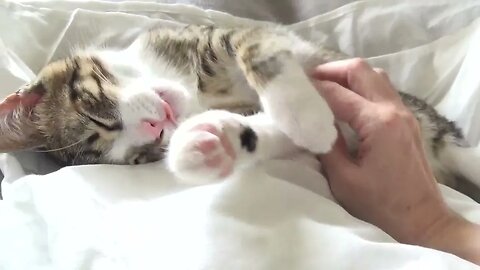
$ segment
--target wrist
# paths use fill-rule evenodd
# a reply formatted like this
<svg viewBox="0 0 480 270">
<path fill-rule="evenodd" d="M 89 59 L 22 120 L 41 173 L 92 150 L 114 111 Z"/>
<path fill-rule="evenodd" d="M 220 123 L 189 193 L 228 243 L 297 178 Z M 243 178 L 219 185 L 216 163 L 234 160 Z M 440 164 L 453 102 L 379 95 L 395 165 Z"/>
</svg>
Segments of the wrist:
<svg viewBox="0 0 480 270">
<path fill-rule="evenodd" d="M 441 197 L 432 195 L 434 196 L 427 196 L 420 200 L 403 213 L 403 215 L 399 215 L 397 221 L 388 233 L 398 241 L 402 243 L 426 246 L 427 242 L 433 241 L 433 237 L 437 235 L 439 231 L 450 230 L 450 226 L 456 225 L 457 221 L 460 217 L 448 208 Z"/>
<path fill-rule="evenodd" d="M 430 248 L 439 250 L 453 254 L 477 264 L 480 264 L 480 244 L 478 240 L 480 239 L 480 226 L 469 221 L 458 215 L 454 214 L 440 222 L 431 228 L 419 244 L 419 245 Z"/>
<path fill-rule="evenodd" d="M 416 244 L 423 246 L 437 249 L 440 246 L 445 242 L 449 242 L 457 230 L 465 227 L 469 222 L 460 216 L 456 214 L 451 211 L 440 217 L 431 224 L 416 241 Z"/>
</svg>

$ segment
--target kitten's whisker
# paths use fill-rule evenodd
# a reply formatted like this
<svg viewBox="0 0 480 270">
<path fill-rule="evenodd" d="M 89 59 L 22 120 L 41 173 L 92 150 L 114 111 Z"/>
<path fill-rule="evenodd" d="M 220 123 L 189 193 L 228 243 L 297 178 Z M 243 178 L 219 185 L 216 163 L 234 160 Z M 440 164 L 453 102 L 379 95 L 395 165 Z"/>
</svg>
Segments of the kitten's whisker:
<svg viewBox="0 0 480 270">
<path fill-rule="evenodd" d="M 108 83 L 109 82 L 105 75 L 100 72 L 97 68 L 94 68 L 93 71 L 100 79 L 101 80 L 106 83 Z"/>
<path fill-rule="evenodd" d="M 85 147 L 80 147 L 77 152 L 73 159 L 71 164 L 73 165 L 76 164 L 76 161 L 79 156 L 83 153 L 84 153 L 85 149 Z"/>
<path fill-rule="evenodd" d="M 46 153 L 49 152 L 54 152 L 66 149 L 72 147 L 81 143 L 85 141 L 87 139 L 82 139 L 78 141 L 69 145 L 59 148 L 55 149 L 41 150 L 34 150 L 34 152 Z"/>
</svg>

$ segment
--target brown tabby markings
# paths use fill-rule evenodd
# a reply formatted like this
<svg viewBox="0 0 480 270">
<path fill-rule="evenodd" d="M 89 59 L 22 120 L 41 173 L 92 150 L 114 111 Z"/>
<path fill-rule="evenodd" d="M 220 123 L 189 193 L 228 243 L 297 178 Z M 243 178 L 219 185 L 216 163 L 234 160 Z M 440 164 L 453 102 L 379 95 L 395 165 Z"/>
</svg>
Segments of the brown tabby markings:
<svg viewBox="0 0 480 270">
<path fill-rule="evenodd" d="M 153 47 L 158 54 L 170 60 L 174 66 L 189 73 L 189 69 L 197 73 L 199 90 L 203 93 L 217 95 L 229 95 L 232 84 L 224 66 L 239 64 L 246 74 L 248 80 L 252 87 L 258 89 L 258 86 L 263 86 L 282 70 L 280 58 L 291 56 L 290 52 L 283 49 L 277 50 L 273 47 L 266 47 L 270 44 L 269 40 L 276 38 L 276 34 L 265 32 L 261 28 L 229 30 L 213 28 L 212 26 L 186 26 L 180 35 L 175 30 L 159 29 L 151 31 L 149 37 L 149 46 Z M 267 45 L 261 45 L 260 40 Z M 193 48 L 196 53 L 192 53 Z"/>
<path fill-rule="evenodd" d="M 23 124 L 22 131 L 26 137 L 33 136 L 29 146 L 41 146 L 50 150 L 55 157 L 70 164 L 99 163 L 110 163 L 105 154 L 111 150 L 113 142 L 123 128 L 118 109 L 118 94 L 121 90 L 116 79 L 99 59 L 81 54 L 49 64 L 40 73 L 35 84 L 27 90 L 45 89 L 42 101 L 34 109 L 31 117 L 21 117 L 31 122 Z M 243 114 L 251 114 L 261 109 L 257 101 L 236 100 L 233 91 L 234 84 L 227 68 L 237 65 L 242 71 L 252 89 L 260 90 L 281 71 L 283 59 L 292 55 L 286 49 L 276 46 L 275 40 L 283 34 L 259 28 L 222 29 L 211 26 L 191 26 L 180 29 L 157 28 L 146 33 L 147 40 L 145 49 L 154 51 L 180 73 L 196 74 L 200 99 L 209 100 L 213 98 L 218 101 L 209 104 L 210 108 L 225 109 Z M 156 142 L 151 145 L 130 149 L 127 159 L 129 163 L 140 163 L 160 158 L 162 149 Z M 15 146 L 20 136 L 7 133 L 2 140 L 8 142 L 2 144 Z"/>
<path fill-rule="evenodd" d="M 39 75 L 37 81 L 26 90 L 45 92 L 42 101 L 34 110 L 31 117 L 19 117 L 31 121 L 23 124 L 23 128 L 10 133 L 2 131 L 2 145 L 10 145 L 14 150 L 19 137 L 31 138 L 28 146 L 33 146 L 37 143 L 51 150 L 62 149 L 51 153 L 61 160 L 68 160 L 70 164 L 99 163 L 109 162 L 104 156 L 112 147 L 112 142 L 123 128 L 118 110 L 118 94 L 120 87 L 116 79 L 98 59 L 82 55 L 76 56 L 49 64 Z M 258 102 L 236 100 L 232 91 L 234 83 L 226 70 L 230 66 L 238 66 L 243 72 L 251 88 L 261 91 L 269 81 L 281 72 L 284 63 L 293 56 L 289 49 L 278 45 L 280 40 L 285 38 L 285 34 L 274 29 L 250 28 L 223 29 L 210 26 L 197 26 L 191 25 L 181 29 L 173 29 L 161 28 L 152 30 L 147 33 L 146 49 L 155 52 L 169 62 L 172 67 L 185 74 L 196 74 L 200 98 L 208 100 L 212 97 L 219 101 L 209 104 L 210 108 L 223 109 L 243 114 L 250 114 L 261 110 Z M 439 127 L 434 133 L 432 140 L 432 148 L 435 155 L 451 137 L 461 137 L 458 133 L 452 133 L 451 124 L 444 123 L 413 99 L 402 96 L 413 108 L 420 107 L 419 113 L 426 112 Z M 156 142 L 151 145 L 129 149 L 128 163 L 135 163 L 153 160 L 158 151 L 163 151 Z M 321 56 L 326 60 L 337 60 L 345 57 L 340 54 L 326 53 Z M 18 111 L 11 116 L 26 114 L 29 111 Z M 11 121 L 10 128 L 14 130 L 18 123 Z"/>
<path fill-rule="evenodd" d="M 80 164 L 96 162 L 100 156 L 111 148 L 111 144 L 116 135 L 122 128 L 117 109 L 115 79 L 105 69 L 97 59 L 89 57 L 77 56 L 55 62 L 47 66 L 39 75 L 40 83 L 50 90 L 46 92 L 41 103 L 37 107 L 34 112 L 37 116 L 37 127 L 45 137 L 44 147 L 48 149 L 53 150 L 65 148 L 65 152 L 61 150 L 50 152 L 60 160 L 69 160 L 71 164 Z M 63 133 L 53 132 L 61 129 Z"/>
<path fill-rule="evenodd" d="M 123 160 L 112 160 L 107 156 L 120 132 L 123 128 L 118 103 L 119 94 L 122 90 L 116 78 L 107 69 L 107 64 L 91 56 L 79 54 L 70 58 L 52 63 L 43 69 L 35 82 L 3 104 L 2 116 L 4 121 L 0 123 L 0 151 L 11 151 L 26 148 L 42 146 L 49 150 L 56 158 L 68 164 L 105 163 L 123 163 L 136 164 L 150 162 L 163 158 L 164 154 L 161 137 L 150 144 L 129 148 Z M 288 32 L 275 28 L 246 28 L 224 29 L 207 26 L 197 26 L 191 25 L 181 29 L 160 28 L 147 32 L 139 42 L 146 41 L 144 45 L 148 57 L 153 51 L 173 69 L 188 78 L 197 79 L 198 88 L 197 97 L 199 102 L 204 108 L 221 109 L 241 114 L 251 114 L 261 110 L 258 98 L 252 90 L 262 94 L 269 82 L 287 68 L 297 71 L 301 68 L 307 69 L 321 63 L 343 59 L 345 55 L 329 51 L 320 45 L 317 54 L 308 50 L 298 53 L 301 47 L 291 46 L 292 42 L 298 42 L 298 39 L 292 39 Z M 463 140 L 460 130 L 423 101 L 409 95 L 400 93 L 404 102 L 415 114 L 422 128 L 426 149 L 430 160 L 441 160 L 442 152 L 447 146 L 460 145 Z M 36 106 L 27 102 L 18 108 L 11 105 L 19 100 L 24 93 L 35 93 L 43 98 Z M 256 135 L 246 127 L 246 133 L 239 137 L 249 153 L 255 150 Z M 438 180 L 455 188 L 452 172 L 436 167 Z M 464 193 L 471 193 L 472 187 L 466 184 Z"/>
</svg>

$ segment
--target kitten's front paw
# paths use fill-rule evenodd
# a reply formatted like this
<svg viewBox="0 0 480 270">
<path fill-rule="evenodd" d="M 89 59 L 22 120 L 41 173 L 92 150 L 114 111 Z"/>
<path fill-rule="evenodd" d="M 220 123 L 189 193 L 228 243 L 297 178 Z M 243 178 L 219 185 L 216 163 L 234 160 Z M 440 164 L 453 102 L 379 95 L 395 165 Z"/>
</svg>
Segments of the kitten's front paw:
<svg viewBox="0 0 480 270">
<path fill-rule="evenodd" d="M 171 139 L 167 159 L 168 166 L 173 173 L 179 178 L 185 182 L 195 184 L 203 184 L 223 179 L 230 175 L 233 172 L 236 160 L 236 146 L 230 137 L 235 136 L 237 120 L 230 118 L 230 113 L 211 111 L 189 119 L 176 130 Z"/>
<path fill-rule="evenodd" d="M 298 142 L 302 146 L 314 153 L 318 154 L 330 151 L 337 137 L 337 130 L 335 126 L 333 114 L 327 104 L 323 99 L 317 99 L 316 102 L 312 102 L 312 104 L 308 104 L 298 111 L 299 117 L 299 121 L 298 132 L 295 133 L 293 140 Z"/>
<path fill-rule="evenodd" d="M 334 123 L 334 116 L 327 103 L 319 96 L 314 96 L 304 100 L 288 111 L 289 115 L 285 115 L 278 120 L 282 123 L 284 132 L 290 137 L 295 144 L 317 154 L 325 153 L 330 151 L 337 137 L 337 130 Z"/>
</svg>

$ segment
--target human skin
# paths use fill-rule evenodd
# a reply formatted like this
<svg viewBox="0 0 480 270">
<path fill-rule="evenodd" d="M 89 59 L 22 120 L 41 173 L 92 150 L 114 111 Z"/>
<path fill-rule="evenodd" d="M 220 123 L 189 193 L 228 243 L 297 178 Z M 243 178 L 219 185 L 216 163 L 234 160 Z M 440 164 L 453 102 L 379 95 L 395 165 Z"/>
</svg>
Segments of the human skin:
<svg viewBox="0 0 480 270">
<path fill-rule="evenodd" d="M 422 142 L 419 125 L 414 116 L 402 102 L 400 97 L 393 87 L 384 71 L 370 67 L 366 62 L 360 59 L 351 59 L 318 66 L 311 76 L 318 80 L 315 84 L 321 95 L 325 98 L 338 120 L 345 122 L 356 132 L 359 138 L 358 155 L 354 158 L 348 153 L 344 139 L 340 136 L 331 151 L 320 158 L 334 196 L 349 213 L 380 228 L 400 242 L 410 244 L 418 245 L 451 253 L 480 265 L 480 226 L 472 223 L 450 210 L 442 198 L 432 171 L 427 161 Z"/>
</svg>

